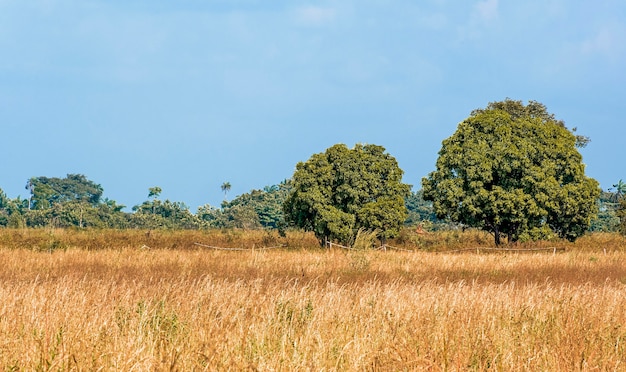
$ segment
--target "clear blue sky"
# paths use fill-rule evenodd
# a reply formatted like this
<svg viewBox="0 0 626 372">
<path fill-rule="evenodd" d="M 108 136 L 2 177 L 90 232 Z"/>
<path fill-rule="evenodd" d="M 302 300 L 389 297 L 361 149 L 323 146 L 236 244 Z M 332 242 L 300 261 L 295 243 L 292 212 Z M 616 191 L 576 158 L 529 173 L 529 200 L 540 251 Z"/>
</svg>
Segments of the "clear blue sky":
<svg viewBox="0 0 626 372">
<path fill-rule="evenodd" d="M 626 176 L 624 148 L 626 136 L 626 3 L 622 0 L 556 0 L 406 1 L 336 0 L 332 1 L 194 0 L 0 0 L 0 186 L 9 197 L 26 196 L 25 181 L 34 176 L 61 177 L 78 172 L 104 187 L 104 196 L 131 207 L 147 199 L 148 187 L 161 186 L 163 199 L 185 202 L 193 212 L 206 202 L 217 207 L 223 198 L 220 186 L 225 180 L 233 184 L 228 198 L 281 181 L 292 176 L 296 164 L 336 143 L 371 143 L 384 146 L 399 162 L 405 173 L 404 181 L 419 189 L 421 178 L 432 172 L 441 143 L 472 110 L 505 98 L 540 101 L 561 120 L 593 140 L 582 152 L 588 175 L 597 179 L 605 189 Z"/>
</svg>

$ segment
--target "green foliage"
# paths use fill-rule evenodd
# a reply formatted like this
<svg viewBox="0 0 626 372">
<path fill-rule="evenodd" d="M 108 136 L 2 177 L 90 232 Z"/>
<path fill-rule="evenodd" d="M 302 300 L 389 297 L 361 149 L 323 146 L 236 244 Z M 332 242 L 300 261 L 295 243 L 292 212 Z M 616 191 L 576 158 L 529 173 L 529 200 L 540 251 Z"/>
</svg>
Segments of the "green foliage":
<svg viewBox="0 0 626 372">
<path fill-rule="evenodd" d="M 156 200 L 160 195 L 162 191 L 162 190 L 160 187 L 157 186 L 149 188 L 149 191 L 148 198 L 153 198 Z"/>
<path fill-rule="evenodd" d="M 416 192 L 411 192 L 409 196 L 405 200 L 405 205 L 407 209 L 408 215 L 404 225 L 410 226 L 419 224 L 427 221 L 433 223 L 438 221 L 433 208 L 432 202 L 424 200 L 423 195 L 423 190 L 421 189 Z"/>
<path fill-rule="evenodd" d="M 153 229 L 159 228 L 182 229 L 195 229 L 202 226 L 201 221 L 189 211 L 189 208 L 182 202 L 173 202 L 169 200 L 162 201 L 155 198 L 154 200 L 146 201 L 140 205 L 134 206 L 133 209 L 134 212 L 130 217 L 129 223 L 131 227 Z"/>
<path fill-rule="evenodd" d="M 202 206 L 198 209 L 197 214 L 198 218 L 207 223 L 210 227 L 227 228 L 234 227 L 248 229 L 264 228 L 273 229 L 280 229 L 284 227 L 284 220 L 282 206 L 287 197 L 290 187 L 290 181 L 285 181 L 278 185 L 267 186 L 260 190 L 255 190 L 241 195 L 229 202 L 223 201 L 221 210 L 208 205 Z"/>
<path fill-rule="evenodd" d="M 230 182 L 225 182 L 221 185 L 221 189 L 223 193 L 224 191 L 224 200 L 226 200 L 227 196 L 227 194 L 230 190 L 231 189 L 231 185 Z"/>
<path fill-rule="evenodd" d="M 437 169 L 422 180 L 425 200 L 432 200 L 437 216 L 491 232 L 498 245 L 502 234 L 508 236 L 508 242 L 545 237 L 548 228 L 561 238 L 573 240 L 584 234 L 597 210 L 596 201 L 600 192 L 597 181 L 585 176 L 582 157 L 575 147 L 579 139 L 541 105 L 532 101 L 525 107 L 520 101 L 507 100 L 499 103 L 490 103 L 487 109 L 475 110 L 469 118 L 459 124 L 456 132 L 443 142 L 436 165 Z"/>
<path fill-rule="evenodd" d="M 64 178 L 33 177 L 27 182 L 26 189 L 31 192 L 30 207 L 33 209 L 46 209 L 50 208 L 55 204 L 73 201 L 87 203 L 93 206 L 97 205 L 100 201 L 104 189 L 99 185 L 87 179 L 84 175 L 76 174 L 69 174 Z"/>
<path fill-rule="evenodd" d="M 618 202 L 619 200 L 622 196 L 626 195 L 626 183 L 624 183 L 622 179 L 620 179 L 617 184 L 612 185 L 612 188 L 615 190 L 613 194 L 614 196 L 614 201 Z"/>
<path fill-rule="evenodd" d="M 598 232 L 618 232 L 620 220 L 616 213 L 618 205 L 614 192 L 601 192 L 597 202 L 598 209 L 598 213 L 591 221 L 589 231 Z"/>
<path fill-rule="evenodd" d="M 9 205 L 9 200 L 3 190 L 0 187 L 0 226 L 7 226 L 9 221 L 8 216 L 9 218 L 9 214 L 7 210 Z"/>
<path fill-rule="evenodd" d="M 622 235 L 626 235 L 626 195 L 622 195 L 619 200 L 619 204 L 617 210 L 617 215 L 620 220 L 619 226 L 619 230 Z"/>
<path fill-rule="evenodd" d="M 352 150 L 341 144 L 330 147 L 323 153 L 314 154 L 308 161 L 298 163 L 292 181 L 292 190 L 284 204 L 285 219 L 291 224 L 309 231 L 313 231 L 322 245 L 326 239 L 349 243 L 360 228 L 380 231 L 379 238 L 383 240 L 396 235 L 407 216 L 404 200 L 410 193 L 410 186 L 401 182 L 403 172 L 399 167 L 395 158 L 388 154 L 383 147 L 375 145 L 356 145 Z"/>
</svg>

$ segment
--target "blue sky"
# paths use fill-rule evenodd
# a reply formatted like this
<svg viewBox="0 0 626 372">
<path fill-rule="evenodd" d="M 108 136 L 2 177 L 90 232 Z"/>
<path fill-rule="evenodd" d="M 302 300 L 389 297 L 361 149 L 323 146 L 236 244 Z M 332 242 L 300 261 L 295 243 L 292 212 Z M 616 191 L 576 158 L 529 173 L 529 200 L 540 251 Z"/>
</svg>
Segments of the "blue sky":
<svg viewBox="0 0 626 372">
<path fill-rule="evenodd" d="M 588 175 L 597 179 L 605 190 L 626 176 L 623 147 L 626 130 L 624 119 L 626 80 L 626 3 L 622 0 L 548 0 L 412 1 L 338 0 L 332 1 L 178 0 L 0 0 L 0 186 L 9 197 L 26 196 L 25 181 L 34 176 L 61 177 L 78 172 L 104 187 L 104 196 L 131 207 L 147 199 L 148 187 L 161 186 L 163 199 L 185 202 L 193 212 L 206 202 L 217 207 L 224 198 L 219 186 L 226 180 L 233 185 L 228 198 L 281 181 L 292 176 L 296 163 L 337 143 L 371 143 L 384 146 L 405 172 L 404 181 L 419 189 L 421 178 L 432 172 L 441 143 L 472 110 L 505 98 L 540 101 L 561 120 L 593 140 L 582 152 Z"/>
</svg>

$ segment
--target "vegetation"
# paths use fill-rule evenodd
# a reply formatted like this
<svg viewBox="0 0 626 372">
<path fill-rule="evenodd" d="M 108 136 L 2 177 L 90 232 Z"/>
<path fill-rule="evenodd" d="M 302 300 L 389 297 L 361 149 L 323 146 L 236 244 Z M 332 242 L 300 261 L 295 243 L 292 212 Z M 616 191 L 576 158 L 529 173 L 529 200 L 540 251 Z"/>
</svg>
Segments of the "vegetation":
<svg viewBox="0 0 626 372">
<path fill-rule="evenodd" d="M 350 244 L 359 229 L 378 230 L 381 241 L 397 235 L 407 216 L 404 200 L 410 193 L 410 186 L 402 182 L 403 171 L 399 167 L 395 158 L 388 154 L 383 147 L 375 145 L 357 145 L 352 149 L 340 144 L 331 147 L 323 153 L 314 154 L 308 161 L 298 163 L 292 179 L 292 190 L 284 204 L 285 217 L 288 223 L 308 231 L 313 231 L 323 245 L 328 240 Z"/>
<path fill-rule="evenodd" d="M 313 233 L 287 232 L 296 249 L 256 250 L 233 252 L 210 250 L 185 243 L 199 241 L 224 245 L 231 236 L 233 246 L 251 245 L 268 234 L 262 231 L 132 231 L 5 229 L 0 237 L 0 282 L 0 335 L 0 364 L 7 370 L 447 370 L 620 370 L 626 362 L 626 241 L 614 234 L 593 234 L 568 244 L 565 253 L 497 254 L 359 251 L 358 255 L 342 250 L 321 250 Z M 468 248 L 485 233 L 466 231 L 450 241 L 448 232 L 435 233 L 432 239 L 440 245 L 462 243 Z M 26 242 L 36 245 L 46 241 L 57 249 L 32 249 Z M 299 249 L 295 242 L 303 239 L 309 249 Z"/>
<path fill-rule="evenodd" d="M 573 134 L 540 103 L 506 100 L 473 112 L 443 144 L 436 170 L 424 179 L 424 189 L 411 192 L 395 159 L 377 145 L 335 146 L 298 165 L 292 179 L 226 200 L 231 183 L 223 182 L 224 200 L 219 208 L 206 204 L 192 214 L 185 203 L 160 199 L 162 188 L 149 187 L 147 199 L 127 213 L 124 206 L 104 197 L 102 186 L 77 173 L 63 178 L 33 177 L 27 181 L 28 199 L 10 199 L 0 188 L 0 336 L 0 363 L 6 371 L 35 370 L 620 370 L 626 364 L 626 239 L 615 231 L 626 235 L 626 185 L 621 181 L 603 193 L 595 181 L 586 177 L 577 148 L 587 145 L 589 138 Z M 319 249 L 319 243 L 327 238 L 349 243 L 350 249 Z M 501 233 L 517 245 L 497 250 Z M 386 243 L 384 251 L 371 249 L 378 238 Z"/>
<path fill-rule="evenodd" d="M 221 189 L 223 193 L 224 191 L 224 200 L 226 200 L 227 196 L 227 194 L 230 190 L 231 189 L 231 185 L 230 182 L 225 182 L 221 185 Z"/>
<path fill-rule="evenodd" d="M 501 243 L 501 235 L 507 236 L 509 242 L 549 238 L 552 233 L 563 239 L 574 240 L 585 233 L 597 211 L 597 201 L 600 191 L 597 181 L 585 176 L 581 156 L 575 147 L 585 145 L 588 139 L 576 136 L 550 114 L 543 105 L 532 101 L 526 106 L 520 101 L 507 100 L 500 102 L 490 103 L 486 109 L 476 110 L 458 126 L 457 131 L 443 142 L 436 165 L 437 169 L 422 180 L 425 199 L 433 201 L 437 216 L 468 226 L 481 228 L 493 234 L 496 246 Z"/>
<path fill-rule="evenodd" d="M 619 200 L 619 202 L 616 214 L 620 221 L 619 227 L 619 231 L 620 231 L 622 235 L 626 235 L 626 196 L 622 196 Z"/>
<path fill-rule="evenodd" d="M 477 227 L 493 233 L 495 243 L 501 243 L 501 236 L 506 236 L 511 244 L 529 240 L 558 238 L 574 240 L 588 231 L 605 232 L 626 231 L 620 199 L 626 192 L 626 184 L 621 180 L 606 191 L 600 191 L 595 181 L 585 176 L 581 158 L 576 148 L 586 146 L 590 139 L 567 129 L 563 121 L 558 120 L 540 103 L 532 101 L 525 105 L 520 101 L 508 100 L 491 103 L 484 109 L 475 110 L 443 144 L 435 171 L 424 178 L 424 188 L 411 192 L 410 187 L 401 182 L 403 171 L 382 146 L 357 144 L 352 150 L 343 145 L 336 145 L 298 165 L 294 178 L 240 195 L 229 201 L 230 182 L 222 182 L 224 199 L 220 206 L 205 205 L 192 212 L 184 202 L 159 199 L 163 189 L 157 186 L 149 188 L 147 200 L 132 207 L 132 212 L 127 212 L 125 206 L 105 197 L 102 186 L 81 174 L 69 174 L 64 178 L 39 176 L 30 178 L 26 184 L 27 198 L 10 199 L 0 188 L 0 227 L 155 229 L 203 229 L 222 228 L 278 230 L 282 234 L 291 226 L 315 232 L 320 242 L 330 239 L 353 245 L 359 230 L 365 235 L 376 232 L 381 242 L 398 235 L 401 226 L 412 226 L 419 231 L 452 230 Z"/>
</svg>

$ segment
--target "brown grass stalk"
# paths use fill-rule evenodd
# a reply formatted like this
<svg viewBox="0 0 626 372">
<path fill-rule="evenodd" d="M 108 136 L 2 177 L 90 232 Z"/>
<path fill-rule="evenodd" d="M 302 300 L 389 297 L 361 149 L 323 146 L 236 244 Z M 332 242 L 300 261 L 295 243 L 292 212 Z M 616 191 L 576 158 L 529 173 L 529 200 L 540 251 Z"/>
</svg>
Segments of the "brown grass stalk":
<svg viewBox="0 0 626 372">
<path fill-rule="evenodd" d="M 624 370 L 626 366 L 626 252 L 612 239 L 593 249 L 591 241 L 577 243 L 561 253 L 494 254 L 360 251 L 358 257 L 369 264 L 356 266 L 354 253 L 340 250 L 288 249 L 265 251 L 225 252 L 192 247 L 139 249 L 135 243 L 138 236 L 129 236 L 127 245 L 116 247 L 110 241 L 122 240 L 124 232 L 113 233 L 105 248 L 81 249 L 69 243 L 66 248 L 52 250 L 6 247 L 6 235 L 0 253 L 0 364 L 7 370 L 460 370 Z M 71 237 L 74 232 L 53 232 L 63 243 L 85 238 Z M 183 239 L 175 233 L 160 232 L 162 239 Z M 185 237 L 189 242 L 202 236 Z"/>
</svg>

